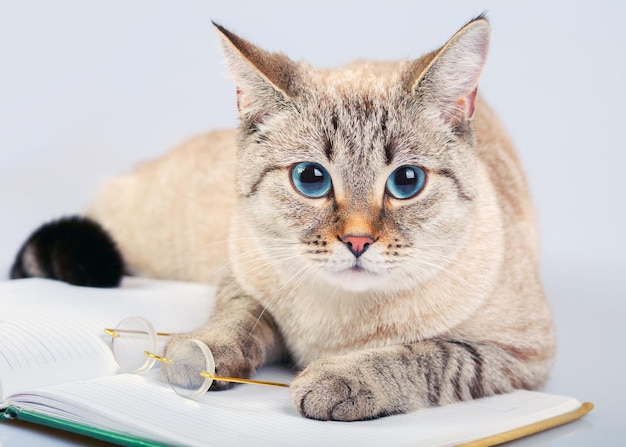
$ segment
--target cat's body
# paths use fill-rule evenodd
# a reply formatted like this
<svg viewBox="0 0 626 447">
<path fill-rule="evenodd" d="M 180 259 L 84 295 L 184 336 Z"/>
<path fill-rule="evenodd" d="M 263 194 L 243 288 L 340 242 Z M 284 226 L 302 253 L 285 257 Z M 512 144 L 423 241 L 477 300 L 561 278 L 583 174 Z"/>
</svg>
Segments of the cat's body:
<svg viewBox="0 0 626 447">
<path fill-rule="evenodd" d="M 214 283 L 230 273 L 229 256 L 238 272 L 237 279 L 247 289 L 255 293 L 272 314 L 289 315 L 288 339 L 297 340 L 300 332 L 328 334 L 296 348 L 301 365 L 323 356 L 364 347 L 401 343 L 438 336 L 467 319 L 482 305 L 493 307 L 492 301 L 502 301 L 502 309 L 489 324 L 481 338 L 488 339 L 496 325 L 511 326 L 502 317 L 514 311 L 513 301 L 505 290 L 522 278 L 513 281 L 501 276 L 501 266 L 515 265 L 524 270 L 529 284 L 537 284 L 537 240 L 533 211 L 519 163 L 506 136 L 493 113 L 484 102 L 479 99 L 473 125 L 477 127 L 480 176 L 486 191 L 476 197 L 482 202 L 467 249 L 452 265 L 442 266 L 435 278 L 420 285 L 424 290 L 410 289 L 394 293 L 392 305 L 389 298 L 376 298 L 381 293 L 353 292 L 319 281 L 309 282 L 287 265 L 280 265 L 276 271 L 265 272 L 262 253 L 272 241 L 252 236 L 232 215 L 236 205 L 235 180 L 236 130 L 220 130 L 195 138 L 161 158 L 147 163 L 127 175 L 111 180 L 87 214 L 104 225 L 115 237 L 130 270 L 136 275 Z M 520 302 L 521 312 L 535 312 L 543 308 L 540 288 L 535 288 L 528 300 Z M 308 249 L 323 249 L 322 242 L 313 237 Z M 385 248 L 397 252 L 403 245 L 390 240 Z M 376 328 L 381 313 L 388 321 L 385 330 Z M 494 185 L 506 171 L 506 183 Z M 508 203 L 509 210 L 502 210 L 498 203 Z M 271 300 L 282 287 L 281 299 Z M 489 291 L 498 293 L 487 302 Z M 436 311 L 441 306 L 447 309 L 445 313 Z M 227 242 L 232 239 L 230 257 Z M 385 313 L 380 312 L 381 306 L 389 308 Z M 486 134 L 489 140 L 483 142 L 481 136 Z M 298 296 L 287 298 L 294 290 Z"/>
<path fill-rule="evenodd" d="M 111 232 L 132 272 L 157 277 L 220 283 L 215 313 L 205 326 L 170 343 L 169 352 L 184 338 L 198 338 L 212 347 L 219 375 L 248 376 L 265 363 L 286 358 L 305 370 L 291 383 L 292 402 L 301 413 L 310 418 L 346 420 L 365 419 L 516 389 L 538 387 L 546 380 L 554 350 L 552 322 L 538 277 L 538 247 L 534 213 L 519 162 L 505 133 L 491 109 L 474 93 L 486 51 L 488 26 L 482 17 L 464 27 L 443 49 L 409 63 L 356 63 L 336 71 L 315 69 L 263 51 L 219 27 L 237 87 L 242 126 L 238 131 L 224 130 L 202 136 L 120 178 L 111 181 L 87 213 Z M 220 381 L 213 388 L 227 387 Z"/>
</svg>

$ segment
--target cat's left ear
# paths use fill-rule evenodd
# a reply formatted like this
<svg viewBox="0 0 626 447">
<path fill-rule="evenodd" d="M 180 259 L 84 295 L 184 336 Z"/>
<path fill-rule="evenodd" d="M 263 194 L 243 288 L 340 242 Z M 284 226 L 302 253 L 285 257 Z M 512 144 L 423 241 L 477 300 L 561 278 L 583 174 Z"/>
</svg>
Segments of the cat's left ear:
<svg viewBox="0 0 626 447">
<path fill-rule="evenodd" d="M 283 54 L 277 53 L 271 53 L 256 46 L 214 22 L 215 27 L 221 39 L 223 50 L 232 75 L 237 85 L 237 105 L 242 120 L 250 126 L 263 121 L 267 115 L 279 111 L 296 93 L 295 87 L 299 72 L 296 64 Z"/>
<path fill-rule="evenodd" d="M 481 74 L 486 61 L 490 34 L 490 27 L 488 21 L 482 16 L 470 22 L 462 28 L 438 51 L 430 55 L 431 59 L 418 77 L 412 83 L 412 91 L 418 96 L 419 100 L 437 108 L 446 122 L 456 125 L 467 119 L 471 119 L 474 113 L 474 106 L 478 83 Z"/>
</svg>

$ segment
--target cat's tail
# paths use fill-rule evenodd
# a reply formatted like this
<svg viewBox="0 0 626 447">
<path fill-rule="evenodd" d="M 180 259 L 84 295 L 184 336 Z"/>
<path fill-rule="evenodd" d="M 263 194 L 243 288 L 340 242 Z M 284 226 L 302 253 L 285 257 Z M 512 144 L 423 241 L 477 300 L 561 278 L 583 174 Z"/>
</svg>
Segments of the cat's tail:
<svg viewBox="0 0 626 447">
<path fill-rule="evenodd" d="M 113 239 L 102 226 L 90 218 L 79 216 L 71 216 L 62 218 L 45 224 L 34 231 L 22 246 L 10 271 L 10 279 L 38 277 L 60 280 L 75 285 L 94 287 L 115 287 L 119 285 L 125 270 L 122 256 Z"/>
</svg>

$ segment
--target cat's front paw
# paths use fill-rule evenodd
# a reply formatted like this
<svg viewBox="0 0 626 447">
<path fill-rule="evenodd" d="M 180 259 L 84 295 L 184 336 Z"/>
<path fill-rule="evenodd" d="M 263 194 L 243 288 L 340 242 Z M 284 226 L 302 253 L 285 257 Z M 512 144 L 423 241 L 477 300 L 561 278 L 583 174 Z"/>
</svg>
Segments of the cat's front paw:
<svg viewBox="0 0 626 447">
<path fill-rule="evenodd" d="M 341 357 L 337 357 L 330 359 L 320 360 L 312 363 L 300 374 L 293 381 L 290 386 L 291 400 L 296 409 L 305 417 L 320 420 L 350 421 L 372 419 L 399 412 L 389 406 L 388 397 L 383 389 L 373 376 L 362 370 L 352 362 Z"/>
<path fill-rule="evenodd" d="M 234 344 L 221 344 L 205 343 L 209 348 L 214 359 L 216 376 L 239 378 L 249 378 L 254 372 L 252 365 L 241 349 Z M 169 342 L 165 352 L 165 357 L 176 359 L 176 363 L 194 365 L 202 363 L 203 359 L 199 359 L 200 351 L 188 343 L 190 339 L 184 336 L 175 337 Z M 165 372 L 170 383 L 183 387 L 193 386 L 199 381 L 205 380 L 195 370 L 199 368 L 181 368 L 167 368 Z M 214 380 L 211 385 L 210 390 L 220 390 L 227 389 L 233 386 L 233 382 Z"/>
</svg>

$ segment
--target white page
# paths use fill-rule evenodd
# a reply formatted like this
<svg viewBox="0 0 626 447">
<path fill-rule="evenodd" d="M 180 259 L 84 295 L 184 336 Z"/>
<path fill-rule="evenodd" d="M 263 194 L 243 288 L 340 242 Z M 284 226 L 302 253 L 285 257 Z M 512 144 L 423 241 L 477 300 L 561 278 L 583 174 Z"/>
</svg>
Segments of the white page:
<svg viewBox="0 0 626 447">
<path fill-rule="evenodd" d="M 117 368 L 110 349 L 110 338 L 102 331 L 106 327 L 113 327 L 122 319 L 129 316 L 138 315 L 149 319 L 158 331 L 169 332 L 182 332 L 194 329 L 203 323 L 211 311 L 215 288 L 208 286 L 181 282 L 150 280 L 139 278 L 125 278 L 122 288 L 104 289 L 78 287 L 55 281 L 39 279 L 30 279 L 0 282 L 0 402 L 17 391 L 53 384 L 114 374 Z"/>
<path fill-rule="evenodd" d="M 484 437 L 522 426 L 578 408 L 581 403 L 571 398 L 527 391 L 518 391 L 510 394 L 419 411 L 411 414 L 392 416 L 375 420 L 348 423 L 312 421 L 301 417 L 290 404 L 288 389 L 250 385 L 240 385 L 229 391 L 211 392 L 194 401 L 177 396 L 155 371 L 145 376 L 119 375 L 71 385 L 63 385 L 38 391 L 46 399 L 38 398 L 32 394 L 16 397 L 15 403 L 20 406 L 44 412 L 46 402 L 69 400 L 64 410 L 75 410 L 79 407 L 86 413 L 91 412 L 99 427 L 158 441 L 190 446 L 229 445 L 281 446 L 356 445 L 362 446 L 451 445 Z M 258 377 L 267 380 L 290 381 L 291 375 L 283 370 L 269 367 L 262 370 Z M 91 416 L 71 418 L 66 413 L 65 417 L 85 424 Z"/>
</svg>

